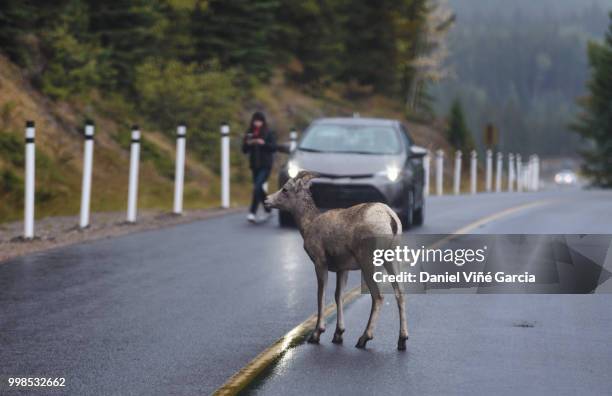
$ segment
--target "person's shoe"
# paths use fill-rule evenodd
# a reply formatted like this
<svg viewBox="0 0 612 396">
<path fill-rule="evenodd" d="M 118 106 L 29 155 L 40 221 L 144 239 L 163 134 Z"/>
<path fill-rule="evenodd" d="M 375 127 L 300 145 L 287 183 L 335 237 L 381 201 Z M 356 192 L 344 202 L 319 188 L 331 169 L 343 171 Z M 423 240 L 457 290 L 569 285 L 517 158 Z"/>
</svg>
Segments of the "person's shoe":
<svg viewBox="0 0 612 396">
<path fill-rule="evenodd" d="M 256 218 L 254 214 L 253 213 L 249 213 L 247 216 L 247 221 L 251 222 L 249 223 L 254 223 L 256 222 Z"/>
</svg>

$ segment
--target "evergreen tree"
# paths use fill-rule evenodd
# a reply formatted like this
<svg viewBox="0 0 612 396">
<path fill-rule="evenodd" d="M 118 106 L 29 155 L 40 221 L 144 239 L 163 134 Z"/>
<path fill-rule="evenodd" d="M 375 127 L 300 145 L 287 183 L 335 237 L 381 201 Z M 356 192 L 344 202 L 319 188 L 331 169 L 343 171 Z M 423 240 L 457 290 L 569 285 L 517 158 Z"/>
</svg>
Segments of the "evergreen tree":
<svg viewBox="0 0 612 396">
<path fill-rule="evenodd" d="M 86 95 L 104 81 L 108 81 L 114 78 L 113 72 L 105 62 L 108 51 L 104 51 L 95 40 L 90 40 L 90 36 L 87 34 L 89 25 L 89 11 L 87 5 L 81 1 L 75 0 L 69 0 L 66 5 L 62 7 L 56 18 L 53 26 L 40 33 L 41 39 L 41 44 L 48 59 L 41 74 L 36 82 L 44 92 L 54 98 L 65 99 L 73 95 Z"/>
<path fill-rule="evenodd" d="M 396 72 L 395 27 L 392 20 L 392 10 L 394 6 L 390 0 L 380 0 L 371 2 L 355 1 L 350 1 L 343 11 L 348 18 L 345 26 L 346 38 L 346 51 L 344 63 L 345 69 L 341 78 L 346 81 L 354 80 L 364 85 L 370 85 L 379 92 L 392 93 L 396 80 Z"/>
<path fill-rule="evenodd" d="M 418 109 L 427 109 L 426 77 L 413 62 L 417 56 L 422 57 L 424 52 L 423 26 L 430 8 L 425 3 L 439 0 L 307 0 L 298 2 L 290 0 L 44 0 L 5 0 L 0 2 L 0 50 L 21 66 L 35 86 L 54 98 L 69 100 L 72 96 L 89 95 L 92 89 L 108 95 L 118 95 L 130 102 L 139 97 L 136 72 L 141 65 L 154 63 L 163 68 L 165 63 L 176 61 L 185 65 L 196 65 L 195 72 L 211 65 L 220 65 L 221 70 L 231 70 L 234 82 L 249 90 L 251 83 L 268 79 L 275 68 L 281 67 L 294 82 L 330 86 L 335 83 L 347 98 L 352 92 L 361 95 L 376 92 L 401 97 L 411 86 L 418 95 Z"/>
<path fill-rule="evenodd" d="M 343 27 L 346 18 L 340 9 L 345 0 L 310 0 L 297 2 L 292 0 L 281 0 L 281 5 L 278 9 L 276 20 L 279 25 L 275 33 L 274 47 L 278 49 L 281 55 L 280 62 L 290 61 L 288 67 L 289 75 L 293 80 L 303 83 L 324 83 L 335 79 L 343 73 L 342 55 L 345 49 Z"/>
<path fill-rule="evenodd" d="M 195 59 L 199 61 L 214 59 L 218 59 L 223 66 L 232 67 L 239 66 L 247 72 L 256 76 L 266 78 L 270 73 L 275 60 L 275 52 L 271 45 L 272 37 L 277 26 L 274 19 L 279 2 L 275 0 L 263 0 L 255 2 L 249 2 L 242 0 L 211 0 L 204 6 L 197 6 L 193 16 L 193 31 L 197 53 Z"/>
<path fill-rule="evenodd" d="M 451 107 L 449 116 L 447 136 L 450 143 L 455 149 L 460 150 L 464 153 L 464 156 L 472 150 L 474 149 L 473 136 L 467 127 L 463 110 L 461 103 L 459 99 L 455 99 Z"/>
<path fill-rule="evenodd" d="M 167 21 L 161 10 L 161 5 L 160 1 L 136 0 L 107 0 L 103 1 L 89 0 L 90 13 L 90 33 L 104 48 L 108 49 L 109 62 L 116 75 L 115 81 L 106 81 L 107 88 L 129 92 L 132 87 L 136 67 L 152 56 L 162 56 L 159 51 L 161 41 Z"/>
<path fill-rule="evenodd" d="M 0 49 L 13 61 L 23 67 L 35 77 L 45 63 L 44 48 L 39 48 L 38 35 L 53 28 L 64 7 L 70 0 L 27 1 L 23 0 L 1 0 L 0 5 Z"/>
<path fill-rule="evenodd" d="M 164 58 L 177 59 L 187 63 L 194 61 L 196 56 L 195 49 L 195 41 L 192 32 L 192 15 L 197 4 L 198 0 L 165 0 L 161 5 L 160 10 L 164 15 L 164 22 L 159 24 L 163 31 L 159 45 L 159 53 L 164 54 Z"/>
<path fill-rule="evenodd" d="M 0 2 L 0 48 L 15 62 L 21 65 L 27 64 L 28 58 L 28 52 L 24 45 L 24 41 L 25 37 L 32 28 L 34 20 L 31 17 L 32 8 L 28 3 L 16 0 L 6 0 Z"/>
<path fill-rule="evenodd" d="M 584 160 L 583 171 L 592 181 L 596 185 L 604 187 L 612 187 L 612 11 L 610 17 L 611 21 L 604 43 L 590 42 L 588 49 L 588 58 L 592 73 L 588 84 L 589 96 L 581 101 L 580 104 L 583 110 L 573 127 L 581 136 L 587 140 L 589 146 L 582 153 Z"/>
</svg>

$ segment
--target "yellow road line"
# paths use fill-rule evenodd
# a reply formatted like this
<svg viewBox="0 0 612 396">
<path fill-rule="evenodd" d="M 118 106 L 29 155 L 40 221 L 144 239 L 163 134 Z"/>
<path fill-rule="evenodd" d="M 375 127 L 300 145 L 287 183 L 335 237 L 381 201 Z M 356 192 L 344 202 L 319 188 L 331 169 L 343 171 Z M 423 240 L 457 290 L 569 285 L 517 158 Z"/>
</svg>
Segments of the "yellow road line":
<svg viewBox="0 0 612 396">
<path fill-rule="evenodd" d="M 523 210 L 529 209 L 540 206 L 549 204 L 555 201 L 552 200 L 541 200 L 509 208 L 494 214 L 487 216 L 457 230 L 453 233 L 458 235 L 462 234 L 466 234 L 483 225 Z"/>
<path fill-rule="evenodd" d="M 521 211 L 548 204 L 555 202 L 552 200 L 541 200 L 517 206 L 506 209 L 488 216 L 486 216 L 457 230 L 456 231 L 432 244 L 429 248 L 436 248 L 443 245 L 457 236 L 466 234 L 486 224 Z"/>
<path fill-rule="evenodd" d="M 281 357 L 288 349 L 297 344 L 304 339 L 306 335 L 310 333 L 316 324 L 316 314 L 314 314 L 280 338 L 273 344 L 258 355 L 245 366 L 231 377 L 227 382 L 215 391 L 213 395 L 236 395 L 247 386 L 264 370 Z M 451 234 L 465 234 L 485 224 L 520 211 L 551 203 L 553 200 L 542 200 L 506 209 L 497 213 L 487 216 L 457 230 Z M 355 300 L 361 293 L 361 286 L 356 286 L 348 291 L 343 297 L 344 304 L 346 304 Z M 324 319 L 332 314 L 336 309 L 336 303 L 331 303 L 326 306 L 323 313 Z"/>
<path fill-rule="evenodd" d="M 294 346 L 313 330 L 316 324 L 317 317 L 315 313 L 306 320 L 294 328 L 257 356 L 235 374 L 223 385 L 215 391 L 213 395 L 236 395 L 258 376 L 261 372 L 278 359 L 290 348 Z M 345 304 L 354 300 L 360 295 L 361 287 L 355 287 L 346 293 L 343 297 L 343 301 Z M 334 312 L 336 308 L 336 303 L 331 303 L 325 307 L 323 314 L 325 318 Z"/>
</svg>

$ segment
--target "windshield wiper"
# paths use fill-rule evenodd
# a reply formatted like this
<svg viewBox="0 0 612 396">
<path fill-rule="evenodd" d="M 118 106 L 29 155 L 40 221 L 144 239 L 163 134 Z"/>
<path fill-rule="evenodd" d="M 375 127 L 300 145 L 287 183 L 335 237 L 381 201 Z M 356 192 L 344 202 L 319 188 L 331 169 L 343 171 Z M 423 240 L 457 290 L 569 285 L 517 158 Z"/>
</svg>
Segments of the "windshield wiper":
<svg viewBox="0 0 612 396">
<path fill-rule="evenodd" d="M 380 153 L 369 151 L 335 151 L 338 153 L 355 154 L 374 155 L 384 155 L 384 153 Z"/>
<path fill-rule="evenodd" d="M 299 150 L 309 152 L 337 154 L 350 154 L 373 155 L 388 155 L 388 153 L 383 153 L 368 151 L 360 151 L 354 150 L 356 151 L 338 150 L 322 150 L 310 148 L 298 148 Z"/>
</svg>

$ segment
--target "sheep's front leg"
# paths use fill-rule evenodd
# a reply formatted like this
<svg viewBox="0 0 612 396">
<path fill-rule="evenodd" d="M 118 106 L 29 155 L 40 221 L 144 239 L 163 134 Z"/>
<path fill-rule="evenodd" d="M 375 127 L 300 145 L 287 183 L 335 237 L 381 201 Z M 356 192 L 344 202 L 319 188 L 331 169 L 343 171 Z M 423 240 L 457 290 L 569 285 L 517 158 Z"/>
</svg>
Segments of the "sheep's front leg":
<svg viewBox="0 0 612 396">
<path fill-rule="evenodd" d="M 317 287 L 318 309 L 317 322 L 315 328 L 313 332 L 308 340 L 309 343 L 319 343 L 320 338 L 320 334 L 325 331 L 325 327 L 323 315 L 325 295 L 325 291 L 327 282 L 327 276 L 328 274 L 326 266 L 320 266 L 316 265 Z"/>
<path fill-rule="evenodd" d="M 338 271 L 336 277 L 336 284 L 335 299 L 337 307 L 337 324 L 335 332 L 333 338 L 332 343 L 340 344 L 344 341 L 342 336 L 345 330 L 344 324 L 343 313 L 343 303 L 342 294 L 346 286 L 348 275 L 348 271 L 344 270 L 345 271 Z"/>
</svg>

